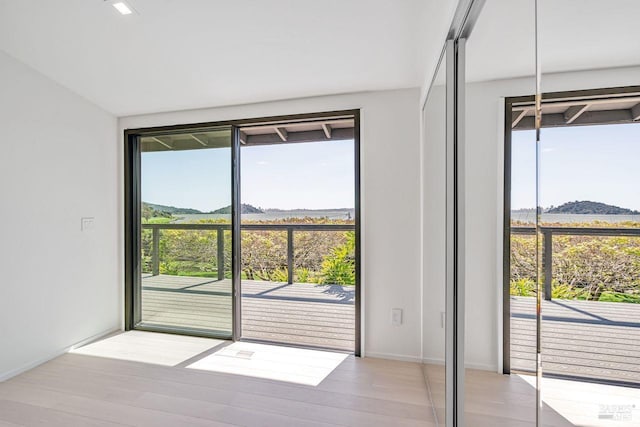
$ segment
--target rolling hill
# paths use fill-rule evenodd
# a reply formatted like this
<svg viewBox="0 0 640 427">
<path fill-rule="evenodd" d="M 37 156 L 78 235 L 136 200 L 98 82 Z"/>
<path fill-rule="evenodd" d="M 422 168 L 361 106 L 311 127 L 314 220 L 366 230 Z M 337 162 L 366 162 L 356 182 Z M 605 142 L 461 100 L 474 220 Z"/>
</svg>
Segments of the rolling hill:
<svg viewBox="0 0 640 427">
<path fill-rule="evenodd" d="M 607 215 L 631 215 L 640 214 L 640 212 L 633 210 L 598 202 L 588 201 L 575 201 L 565 203 L 559 206 L 550 208 L 546 213 L 553 214 L 584 214 Z"/>
</svg>

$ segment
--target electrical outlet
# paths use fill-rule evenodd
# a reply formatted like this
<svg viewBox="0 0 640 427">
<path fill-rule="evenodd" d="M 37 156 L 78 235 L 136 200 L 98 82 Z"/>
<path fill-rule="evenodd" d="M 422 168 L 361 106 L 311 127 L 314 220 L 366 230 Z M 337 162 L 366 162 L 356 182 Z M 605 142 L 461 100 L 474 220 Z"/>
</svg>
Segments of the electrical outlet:
<svg viewBox="0 0 640 427">
<path fill-rule="evenodd" d="M 391 314 L 391 322 L 393 326 L 398 326 L 402 325 L 403 319 L 403 310 L 399 308 L 393 308 Z"/>
<path fill-rule="evenodd" d="M 91 230 L 94 228 L 95 224 L 95 218 L 93 217 L 82 217 L 81 220 L 81 231 L 86 231 Z"/>
</svg>

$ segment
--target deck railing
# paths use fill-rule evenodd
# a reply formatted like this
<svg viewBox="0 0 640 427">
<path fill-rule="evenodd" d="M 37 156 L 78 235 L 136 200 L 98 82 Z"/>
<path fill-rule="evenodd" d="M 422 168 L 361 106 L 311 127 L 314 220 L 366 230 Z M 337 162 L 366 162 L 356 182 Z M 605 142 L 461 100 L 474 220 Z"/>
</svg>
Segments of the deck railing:
<svg viewBox="0 0 640 427">
<path fill-rule="evenodd" d="M 160 243 L 160 230 L 197 230 L 216 231 L 217 247 L 217 270 L 218 280 L 224 279 L 224 268 L 220 268 L 224 263 L 224 250 L 225 252 L 224 231 L 231 231 L 231 224 L 221 224 L 199 223 L 194 224 L 184 223 L 173 223 L 169 224 L 142 224 L 142 230 L 149 229 L 152 231 L 152 244 L 151 255 L 152 275 L 160 275 L 160 259 L 159 255 Z M 355 231 L 355 225 L 351 224 L 241 224 L 241 231 L 287 231 L 287 267 L 288 283 L 292 285 L 294 276 L 294 231 Z"/>
<path fill-rule="evenodd" d="M 553 257 L 553 235 L 576 236 L 618 237 L 626 237 L 631 236 L 640 237 L 640 228 L 612 228 L 602 227 L 598 228 L 588 227 L 571 227 L 541 226 L 540 231 L 543 236 L 542 258 L 542 262 L 544 270 L 544 295 L 546 300 L 552 300 Z M 511 233 L 515 234 L 536 235 L 536 227 L 520 227 L 511 227 Z"/>
</svg>

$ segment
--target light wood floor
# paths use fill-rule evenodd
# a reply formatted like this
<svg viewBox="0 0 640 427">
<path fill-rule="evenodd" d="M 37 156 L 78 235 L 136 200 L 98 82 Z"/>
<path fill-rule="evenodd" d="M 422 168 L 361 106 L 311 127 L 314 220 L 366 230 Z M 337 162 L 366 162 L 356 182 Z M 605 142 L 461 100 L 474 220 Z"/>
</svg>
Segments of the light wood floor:
<svg viewBox="0 0 640 427">
<path fill-rule="evenodd" d="M 536 406 L 535 401 L 535 388 L 516 375 L 506 376 L 491 372 L 472 370 L 467 370 L 465 377 L 465 426 L 474 427 L 535 427 Z M 444 388 L 445 375 L 443 366 L 427 365 L 425 369 L 425 375 L 428 381 L 437 415 L 440 425 L 444 425 L 444 403 L 445 399 Z M 549 412 L 549 416 L 545 425 L 551 427 L 566 427 L 575 425 L 555 413 Z"/>
<path fill-rule="evenodd" d="M 343 287 L 339 285 L 322 285 L 298 283 L 290 284 L 273 282 L 242 280 L 242 338 L 256 339 L 289 344 L 326 348 L 353 352 L 355 345 L 355 295 L 353 287 Z M 162 275 L 144 277 L 142 293 L 142 324 L 148 326 L 162 326 L 219 332 L 224 335 L 231 336 L 232 305 L 230 293 L 231 285 L 230 280 Z"/>
<path fill-rule="evenodd" d="M 367 358 L 361 359 L 337 353 L 317 352 L 280 363 L 284 348 L 264 349 L 277 365 L 277 369 L 294 377 L 281 376 L 284 380 L 268 379 L 257 375 L 270 357 L 264 357 L 252 368 L 241 371 L 242 363 L 222 360 L 230 356 L 251 357 L 251 351 L 262 352 L 258 345 L 240 346 L 235 354 L 230 354 L 231 345 L 223 341 L 134 331 L 110 337 L 67 354 L 0 384 L 0 426 L 205 426 L 241 425 L 246 426 L 444 426 L 444 368 L 440 366 Z M 545 378 L 543 386 L 545 401 L 542 420 L 545 427 L 591 426 L 606 427 L 640 427 L 640 389 Z M 467 370 L 465 380 L 466 427 L 535 427 L 535 390 L 533 377 L 513 375 L 507 376 L 485 371 Z M 329 367 L 322 359 L 334 361 L 316 385 L 304 385 L 290 380 L 297 375 L 308 377 L 309 371 Z M 609 411 L 630 411 L 631 420 L 623 421 L 601 419 Z"/>
<path fill-rule="evenodd" d="M 189 368 L 182 362 L 171 367 L 122 359 L 135 356 L 132 349 L 124 349 L 121 358 L 91 356 L 83 354 L 67 354 L 12 379 L 0 384 L 0 425 L 59 426 L 100 426 L 123 425 L 150 426 L 312 426 L 340 425 L 347 426 L 434 426 L 433 413 L 420 364 L 372 359 L 358 359 L 348 355 L 317 387 L 288 382 Z M 148 350 L 143 352 L 147 358 L 152 353 Z M 196 358 L 191 358 L 186 363 L 193 364 Z M 202 356 L 211 354 L 209 349 Z"/>
<path fill-rule="evenodd" d="M 609 381 L 615 381 L 640 384 L 640 345 L 640 304 L 563 300 L 543 301 L 542 310 L 543 319 L 542 328 L 542 357 L 543 373 Z M 511 297 L 511 370 L 528 371 L 535 372 L 535 318 L 535 298 Z"/>
<path fill-rule="evenodd" d="M 542 427 L 640 427 L 640 389 L 635 388 L 568 380 L 544 378 L 542 385 L 543 405 L 540 418 Z M 466 369 L 464 382 L 465 386 L 465 427 L 536 427 L 536 394 L 535 377 L 531 375 L 503 375 L 492 372 Z M 445 392 L 444 385 L 445 375 L 443 366 L 433 365 L 424 365 L 425 376 L 436 413 L 436 419 L 443 427 Z M 604 419 L 612 415 L 620 419 Z"/>
</svg>

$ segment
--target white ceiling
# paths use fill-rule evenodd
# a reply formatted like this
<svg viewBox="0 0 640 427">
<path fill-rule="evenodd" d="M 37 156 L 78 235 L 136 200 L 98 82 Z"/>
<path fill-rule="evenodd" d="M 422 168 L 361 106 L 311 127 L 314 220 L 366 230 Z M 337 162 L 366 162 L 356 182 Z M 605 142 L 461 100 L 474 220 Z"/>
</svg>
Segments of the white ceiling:
<svg viewBox="0 0 640 427">
<path fill-rule="evenodd" d="M 546 73 L 599 69 L 640 65 L 640 0 L 538 0 L 538 38 L 540 45 L 541 72 Z M 487 0 L 467 45 L 467 76 L 469 80 L 476 81 L 535 75 L 535 0 Z"/>
<path fill-rule="evenodd" d="M 422 86 L 432 60 L 439 54 L 456 0 L 128 0 L 138 13 L 127 16 L 119 15 L 108 0 L 0 0 L 0 48 L 59 83 L 118 116 L 163 111 L 216 106 L 348 92 Z"/>
</svg>

